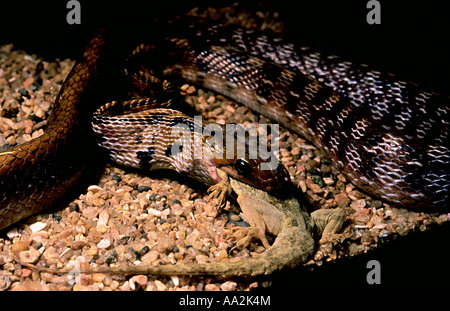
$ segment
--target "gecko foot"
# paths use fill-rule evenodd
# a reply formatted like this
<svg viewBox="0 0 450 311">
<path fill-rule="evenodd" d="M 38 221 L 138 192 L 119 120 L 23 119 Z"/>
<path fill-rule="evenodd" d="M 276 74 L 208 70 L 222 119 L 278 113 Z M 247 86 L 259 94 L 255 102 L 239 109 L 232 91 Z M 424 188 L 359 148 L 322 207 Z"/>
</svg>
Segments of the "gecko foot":
<svg viewBox="0 0 450 311">
<path fill-rule="evenodd" d="M 232 192 L 232 188 L 230 183 L 228 177 L 226 178 L 222 178 L 222 181 L 210 187 L 207 191 L 209 194 L 209 200 L 216 199 L 217 197 L 219 205 L 221 208 L 225 203 L 227 198 L 230 194 Z"/>
<path fill-rule="evenodd" d="M 237 243 L 231 250 L 238 248 L 244 248 L 250 244 L 254 239 L 259 239 L 263 245 L 267 249 L 271 247 L 267 239 L 264 228 L 254 227 L 234 227 L 230 229 L 234 231 L 232 237 L 237 240 Z"/>
<path fill-rule="evenodd" d="M 343 237 L 343 235 L 341 234 L 323 234 L 321 238 L 318 242 L 319 246 L 320 245 L 330 242 L 333 244 L 338 244 L 342 241 Z"/>
</svg>

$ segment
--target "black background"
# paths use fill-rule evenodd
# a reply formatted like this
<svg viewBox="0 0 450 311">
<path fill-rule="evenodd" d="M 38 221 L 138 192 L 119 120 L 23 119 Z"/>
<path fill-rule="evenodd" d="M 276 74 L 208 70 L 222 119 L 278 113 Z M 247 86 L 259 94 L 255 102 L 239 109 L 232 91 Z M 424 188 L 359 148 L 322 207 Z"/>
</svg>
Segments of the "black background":
<svg viewBox="0 0 450 311">
<path fill-rule="evenodd" d="M 449 51 L 448 44 L 449 22 L 448 13 L 442 1 L 381 1 L 381 25 L 368 25 L 366 21 L 367 8 L 365 0 L 337 1 L 284 1 L 267 1 L 269 6 L 278 11 L 287 27 L 290 37 L 317 50 L 338 55 L 355 62 L 370 64 L 375 69 L 396 74 L 402 79 L 412 81 L 443 94 L 449 95 Z M 299 269 L 273 276 L 273 289 L 322 291 L 361 290 L 373 291 L 384 290 L 450 290 L 450 271 L 448 267 L 450 227 L 446 225 L 424 233 L 419 232 L 392 242 L 368 254 L 326 265 L 320 269 L 307 273 Z M 129 25 L 153 16 L 181 14 L 194 6 L 225 6 L 233 1 L 119 1 L 80 1 L 82 25 L 68 25 L 66 21 L 66 0 L 58 1 L 3 1 L 0 5 L 0 44 L 14 43 L 16 47 L 49 59 L 69 57 L 75 59 L 80 55 L 86 42 L 97 28 L 106 24 Z M 380 260 L 381 266 L 381 285 L 367 285 L 366 280 L 366 262 L 372 259 Z M 251 8 L 256 1 L 246 1 Z"/>
<path fill-rule="evenodd" d="M 339 1 L 323 0 L 309 1 L 267 0 L 268 6 L 279 12 L 292 38 L 296 38 L 300 43 L 313 47 L 318 50 L 342 56 L 356 62 L 367 63 L 377 69 L 397 74 L 403 79 L 413 81 L 430 88 L 446 93 L 450 84 L 448 55 L 450 50 L 448 46 L 449 19 L 445 5 L 440 1 L 381 1 L 381 25 L 368 25 L 366 21 L 367 9 L 365 0 L 355 0 Z M 155 16 L 182 14 L 192 7 L 224 6 L 235 2 L 230 0 L 214 1 L 199 0 L 189 1 L 139 1 L 135 0 L 101 1 L 80 0 L 82 25 L 67 25 L 66 16 L 68 12 L 66 0 L 54 1 L 27 1 L 3 1 L 0 5 L 0 44 L 13 42 L 18 46 L 23 47 L 49 57 L 77 57 L 83 48 L 83 43 L 90 38 L 94 30 L 106 24 L 125 25 L 135 24 Z M 248 7 L 256 7 L 257 1 L 245 1 Z"/>
</svg>

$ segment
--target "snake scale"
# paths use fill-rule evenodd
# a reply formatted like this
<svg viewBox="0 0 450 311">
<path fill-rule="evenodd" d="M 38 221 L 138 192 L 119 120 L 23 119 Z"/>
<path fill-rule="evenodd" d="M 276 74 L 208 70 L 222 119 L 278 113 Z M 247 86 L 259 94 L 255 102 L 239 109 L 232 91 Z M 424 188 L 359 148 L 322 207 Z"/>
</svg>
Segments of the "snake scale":
<svg viewBox="0 0 450 311">
<path fill-rule="evenodd" d="M 366 66 L 349 63 L 337 57 L 323 55 L 269 35 L 231 25 L 217 25 L 189 21 L 181 26 L 176 22 L 157 28 L 162 31 L 149 31 L 141 42 L 123 40 L 119 46 L 128 53 L 116 53 L 108 42 L 113 41 L 107 32 L 101 31 L 88 43 L 82 58 L 74 67 L 64 83 L 56 100 L 44 134 L 33 140 L 0 153 L 0 230 L 55 203 L 76 184 L 86 167 L 88 156 L 80 154 L 80 149 L 90 146 L 88 123 L 94 110 L 103 102 L 98 102 L 96 85 L 103 79 L 121 82 L 124 75 L 122 68 L 132 51 L 137 55 L 131 63 L 142 60 L 150 70 L 151 78 L 160 82 L 172 79 L 193 82 L 234 99 L 304 137 L 326 152 L 337 167 L 360 189 L 383 200 L 413 209 L 443 210 L 448 207 L 450 153 L 448 148 L 449 118 L 448 98 L 421 89 L 415 84 L 397 80 L 394 76 L 374 71 Z M 288 182 L 287 171 L 279 164 L 266 171 L 257 171 L 262 159 L 250 163 L 249 159 L 215 159 L 206 161 L 182 163 L 182 169 L 173 163 L 174 140 L 165 141 L 164 127 L 182 123 L 195 132 L 195 123 L 185 115 L 166 107 L 157 100 L 143 99 L 130 101 L 114 102 L 96 111 L 93 123 L 98 135 L 108 134 L 121 121 L 137 126 L 153 128 L 153 138 L 159 131 L 160 139 L 147 142 L 133 155 L 136 166 L 146 169 L 162 167 L 181 171 L 210 185 L 220 181 L 214 174 L 215 167 L 226 168 L 228 174 L 265 190 L 279 189 Z M 114 145 L 108 137 L 100 136 L 99 143 L 105 146 Z M 148 112 L 136 112 L 138 106 L 147 106 Z M 166 144 L 157 157 L 158 144 Z M 136 143 L 142 142 L 135 132 L 134 138 Z M 211 137 L 202 137 L 203 145 Z M 184 154 L 180 161 L 187 161 Z M 215 153 L 214 143 L 210 146 Z"/>
</svg>

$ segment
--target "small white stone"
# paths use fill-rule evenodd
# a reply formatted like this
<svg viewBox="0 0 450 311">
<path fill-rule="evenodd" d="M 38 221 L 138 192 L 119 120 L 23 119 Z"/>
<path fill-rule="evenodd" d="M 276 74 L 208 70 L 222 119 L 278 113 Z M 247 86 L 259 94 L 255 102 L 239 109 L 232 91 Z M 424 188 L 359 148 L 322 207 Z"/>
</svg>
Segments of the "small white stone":
<svg viewBox="0 0 450 311">
<path fill-rule="evenodd" d="M 87 190 L 93 192 L 91 193 L 96 193 L 104 189 L 96 185 L 92 185 L 90 186 L 89 186 Z"/>
<path fill-rule="evenodd" d="M 373 225 L 373 229 L 383 229 L 387 227 L 388 225 L 389 224 L 380 223 L 382 224 L 378 224 L 374 226 Z"/>
<path fill-rule="evenodd" d="M 328 177 L 324 177 L 323 180 L 326 185 L 330 185 L 334 184 L 334 182 L 333 178 Z"/>
<path fill-rule="evenodd" d="M 131 290 L 135 290 L 136 288 L 136 283 L 137 283 L 143 288 L 145 288 L 148 282 L 148 277 L 145 275 L 136 275 L 132 277 L 131 277 L 129 281 Z"/>
<path fill-rule="evenodd" d="M 178 276 L 171 276 L 172 281 L 174 285 L 175 286 L 179 286 L 179 280 Z"/>
<path fill-rule="evenodd" d="M 149 210 L 148 208 L 148 213 L 153 215 L 157 217 L 160 217 L 161 215 L 161 211 L 151 208 Z"/>
<path fill-rule="evenodd" d="M 103 210 L 99 215 L 99 219 L 97 223 L 97 226 L 103 226 L 107 227 L 107 223 L 108 223 L 110 216 L 108 212 L 109 211 Z"/>
<path fill-rule="evenodd" d="M 15 237 L 20 236 L 20 235 L 17 230 L 17 228 L 14 228 L 9 231 L 8 232 L 6 235 L 7 235 L 9 239 L 13 239 Z"/>
<path fill-rule="evenodd" d="M 46 223 L 38 222 L 35 223 L 31 225 L 30 226 L 31 231 L 34 232 L 38 232 L 44 229 L 47 225 Z"/>
<path fill-rule="evenodd" d="M 171 209 L 169 208 L 164 209 L 161 213 L 161 215 L 165 217 L 166 219 L 167 217 L 167 216 L 171 214 Z"/>
<path fill-rule="evenodd" d="M 191 211 L 190 214 L 189 214 L 194 221 L 196 222 L 196 219 L 193 213 Z"/>
<path fill-rule="evenodd" d="M 141 221 L 147 218 L 149 215 L 145 213 L 144 213 L 140 214 L 140 215 L 136 217 L 136 220 Z"/>
<path fill-rule="evenodd" d="M 103 239 L 97 244 L 97 248 L 101 249 L 105 249 L 109 247 L 111 245 L 111 241 L 108 239 Z"/>
</svg>

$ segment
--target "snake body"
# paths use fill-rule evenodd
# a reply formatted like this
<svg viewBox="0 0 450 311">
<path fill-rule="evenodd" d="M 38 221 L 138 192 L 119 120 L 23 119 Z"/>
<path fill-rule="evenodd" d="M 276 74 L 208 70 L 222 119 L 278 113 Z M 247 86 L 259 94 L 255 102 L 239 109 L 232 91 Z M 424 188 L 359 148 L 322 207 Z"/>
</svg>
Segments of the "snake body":
<svg viewBox="0 0 450 311">
<path fill-rule="evenodd" d="M 188 64 L 183 69 L 185 78 L 219 90 L 226 89 L 225 93 L 313 142 L 317 147 L 327 153 L 339 169 L 346 174 L 350 181 L 366 192 L 384 200 L 413 209 L 445 209 L 449 207 L 450 169 L 450 151 L 448 146 L 450 127 L 448 97 L 421 88 L 416 84 L 399 80 L 394 75 L 378 72 L 365 65 L 354 64 L 335 56 L 324 55 L 286 41 L 275 36 L 264 35 L 255 31 L 232 26 L 214 25 L 203 28 L 191 24 L 192 36 L 198 38 L 190 48 Z M 211 79 L 235 79 L 232 83 L 224 81 L 210 83 Z"/>
<path fill-rule="evenodd" d="M 392 75 L 384 75 L 364 67 L 345 62 L 338 58 L 325 56 L 250 30 L 226 26 L 199 26 L 191 24 L 172 33 L 173 27 L 163 34 L 159 33 L 150 44 L 159 56 L 164 55 L 163 65 L 153 59 L 154 71 L 164 77 L 181 77 L 233 98 L 306 138 L 328 154 L 333 161 L 348 177 L 359 188 L 384 200 L 412 208 L 444 209 L 448 207 L 449 177 L 449 151 L 447 145 L 449 128 L 447 99 L 433 93 L 422 91 L 414 84 L 397 81 Z M 88 118 L 85 106 L 92 105 L 89 90 L 95 80 L 101 78 L 106 66 L 101 63 L 108 53 L 104 32 L 100 32 L 88 45 L 81 60 L 75 65 L 65 82 L 55 102 L 51 118 L 43 135 L 29 142 L 0 153 L 0 229 L 51 205 L 65 194 L 78 180 L 87 161 L 85 157 L 74 156 L 84 144 L 82 128 Z M 268 172 L 257 172 L 260 159 L 254 163 L 248 179 L 237 169 L 243 160 L 246 166 L 248 159 L 230 159 L 225 162 L 215 157 L 208 167 L 199 162 L 194 170 L 190 163 L 178 171 L 190 171 L 191 176 L 209 184 L 220 181 L 211 172 L 211 167 L 222 166 L 245 181 L 269 190 L 275 182 L 282 186 L 286 181 L 286 170 L 277 165 Z M 185 123 L 193 122 L 172 109 L 149 107 L 151 111 L 144 116 L 120 116 L 124 112 L 135 113 L 133 106 L 150 100 L 127 101 L 119 110 L 119 119 L 136 120 L 156 129 L 165 122 L 175 124 L 168 117 L 177 117 Z M 160 166 L 177 169 L 175 162 L 162 164 L 156 158 L 151 145 L 146 145 L 146 149 L 134 154 L 137 167 Z M 106 132 L 118 123 L 111 103 L 94 118 L 93 125 L 101 125 L 97 132 Z M 164 156 L 172 156 L 167 148 L 175 146 L 172 140 L 164 146 Z M 162 139 L 149 144 L 162 144 Z"/>
<path fill-rule="evenodd" d="M 103 53 L 103 49 L 105 41 L 104 34 L 100 33 L 89 43 L 80 62 L 76 64 L 65 81 L 53 107 L 53 110 L 44 134 L 26 143 L 14 147 L 0 154 L 0 230 L 51 205 L 63 196 L 77 181 L 81 175 L 85 165 L 82 152 L 80 153 L 79 135 L 82 116 L 84 95 L 92 81 L 94 72 L 99 70 L 98 65 Z"/>
</svg>

